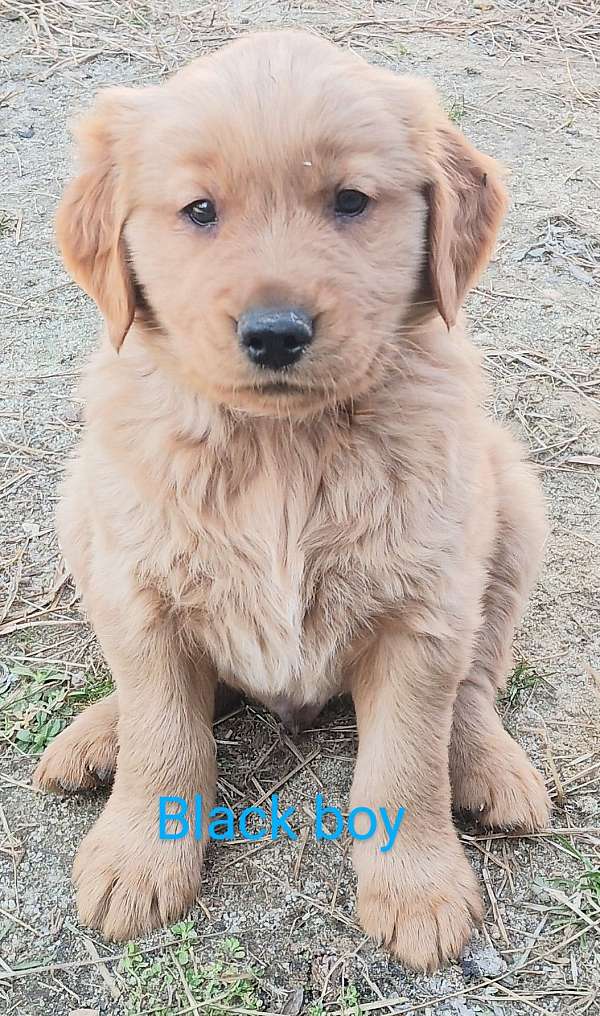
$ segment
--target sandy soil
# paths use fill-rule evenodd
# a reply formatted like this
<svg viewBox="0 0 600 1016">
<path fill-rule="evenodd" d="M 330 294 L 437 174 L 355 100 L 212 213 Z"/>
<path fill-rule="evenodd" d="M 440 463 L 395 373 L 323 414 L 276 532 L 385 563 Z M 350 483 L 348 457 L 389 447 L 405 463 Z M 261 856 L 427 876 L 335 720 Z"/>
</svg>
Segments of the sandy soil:
<svg viewBox="0 0 600 1016">
<path fill-rule="evenodd" d="M 600 7 L 597 3 L 476 0 L 472 2 L 138 3 L 1 2 L 0 121 L 0 556 L 0 697 L 0 1005 L 7 1014 L 181 1012 L 345 1012 L 459 1014 L 600 1013 L 600 873 L 600 662 L 599 589 L 600 369 L 599 365 L 600 175 L 598 168 Z M 507 724 L 543 770 L 555 802 L 554 830 L 535 838 L 486 837 L 469 828 L 462 833 L 487 894 L 486 926 L 464 961 L 431 978 L 413 976 L 364 939 L 354 919 L 354 878 L 343 845 L 234 845 L 210 851 L 202 899 L 189 924 L 121 950 L 81 931 L 74 910 L 69 871 L 76 845 L 103 804 L 99 795 L 60 800 L 34 794 L 29 783 L 37 752 L 80 704 L 108 687 L 100 654 L 61 569 L 52 523 L 56 484 L 80 426 L 74 386 L 99 324 L 95 307 L 70 283 L 53 246 L 52 214 L 70 166 L 69 120 L 106 84 L 150 83 L 188 59 L 248 29 L 281 24 L 310 25 L 389 67 L 427 75 L 436 82 L 453 116 L 476 144 L 511 167 L 512 204 L 495 259 L 469 302 L 473 339 L 484 351 L 494 386 L 493 412 L 508 420 L 525 439 L 544 479 L 552 526 L 545 567 L 516 645 L 517 672 L 503 707 Z M 291 741 L 269 715 L 247 707 L 218 727 L 222 795 L 238 810 L 281 783 L 282 802 L 304 807 L 308 825 L 315 793 L 323 786 L 331 803 L 345 807 L 356 741 L 352 712 L 336 703 L 313 730 Z"/>
</svg>

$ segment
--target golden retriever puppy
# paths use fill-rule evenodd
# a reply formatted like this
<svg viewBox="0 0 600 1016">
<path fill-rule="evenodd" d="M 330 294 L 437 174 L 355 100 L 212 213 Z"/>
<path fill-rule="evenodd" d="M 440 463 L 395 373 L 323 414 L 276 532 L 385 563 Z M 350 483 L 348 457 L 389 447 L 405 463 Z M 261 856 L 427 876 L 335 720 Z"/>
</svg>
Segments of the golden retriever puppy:
<svg viewBox="0 0 600 1016">
<path fill-rule="evenodd" d="M 549 803 L 542 779 L 501 725 L 494 702 L 509 667 L 511 641 L 538 566 L 546 523 L 538 485 L 513 438 L 480 409 L 485 390 L 477 356 L 464 336 L 459 307 L 490 256 L 507 201 L 496 164 L 475 150 L 446 118 L 430 85 L 374 67 L 312 35 L 285 31 L 251 36 L 195 62 L 158 87 L 107 90 L 78 130 L 82 164 L 58 211 L 58 235 L 67 268 L 102 310 L 108 334 L 85 373 L 86 428 L 64 486 L 58 521 L 62 547 L 114 677 L 116 693 L 85 711 L 47 750 L 36 772 L 38 787 L 87 787 L 114 768 L 114 786 L 105 810 L 80 847 L 74 866 L 80 919 L 113 939 L 128 939 L 179 917 L 193 904 L 200 884 L 203 841 L 158 839 L 158 795 L 214 798 L 216 765 L 212 723 L 218 682 L 238 689 L 287 716 L 314 713 L 343 689 L 352 694 L 360 733 L 351 805 L 407 812 L 393 851 L 381 852 L 379 835 L 353 843 L 360 919 L 366 931 L 412 968 L 431 969 L 458 955 L 483 911 L 478 886 L 453 827 L 451 808 L 471 813 L 487 826 L 538 829 L 548 821 Z"/>
</svg>

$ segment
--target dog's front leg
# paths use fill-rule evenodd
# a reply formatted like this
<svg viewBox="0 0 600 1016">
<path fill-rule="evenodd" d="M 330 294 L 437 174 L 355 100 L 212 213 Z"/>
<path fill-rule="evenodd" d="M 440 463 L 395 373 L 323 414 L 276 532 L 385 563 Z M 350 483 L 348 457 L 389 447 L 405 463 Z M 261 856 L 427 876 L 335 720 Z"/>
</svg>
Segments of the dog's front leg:
<svg viewBox="0 0 600 1016">
<path fill-rule="evenodd" d="M 126 604 L 107 606 L 92 602 L 87 605 L 115 680 L 119 703 L 118 739 L 119 751 L 113 791 L 104 811 L 82 843 L 75 860 L 73 875 L 78 888 L 78 911 L 83 924 L 100 929 L 108 939 L 125 940 L 180 918 L 193 904 L 200 885 L 203 843 L 194 837 L 193 822 L 185 838 L 160 839 L 159 804 L 160 796 L 181 797 L 192 807 L 195 794 L 202 794 L 205 816 L 213 801 L 216 775 L 215 748 L 211 727 L 216 679 L 208 660 L 191 659 L 188 647 L 162 605 L 146 592 L 128 595 Z M 180 832 L 184 827 L 171 821 L 162 832 Z"/>
<path fill-rule="evenodd" d="M 351 673 L 351 687 L 358 721 L 359 749 L 351 796 L 351 808 L 370 808 L 378 817 L 375 836 L 354 842 L 353 853 L 358 879 L 358 909 L 362 925 L 371 936 L 384 943 L 408 966 L 428 971 L 459 955 L 482 911 L 478 886 L 452 825 L 448 756 L 453 704 L 458 683 L 468 664 L 468 649 L 451 633 L 444 639 L 412 631 L 407 627 L 392 626 L 378 633 L 358 659 Z M 391 828 L 401 807 L 406 811 L 396 835 L 385 830 L 382 808 Z M 354 825 L 360 834 L 362 820 L 367 827 L 372 820 L 357 814 Z"/>
</svg>

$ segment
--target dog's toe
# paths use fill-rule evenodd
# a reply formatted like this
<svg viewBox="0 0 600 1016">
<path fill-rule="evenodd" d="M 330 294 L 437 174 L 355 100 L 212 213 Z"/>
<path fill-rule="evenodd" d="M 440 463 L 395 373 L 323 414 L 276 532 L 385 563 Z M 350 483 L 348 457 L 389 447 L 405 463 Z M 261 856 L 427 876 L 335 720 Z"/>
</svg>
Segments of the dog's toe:
<svg viewBox="0 0 600 1016">
<path fill-rule="evenodd" d="M 92 789 L 110 782 L 115 770 L 118 751 L 116 728 L 90 728 L 76 720 L 52 741 L 43 754 L 33 774 L 33 784 L 37 789 L 60 794 Z"/>
<path fill-rule="evenodd" d="M 454 774 L 452 782 L 453 806 L 456 812 L 469 814 L 481 825 L 487 828 L 510 829 L 531 832 L 546 828 L 550 820 L 551 804 L 542 776 L 532 765 L 523 749 L 503 730 L 501 736 L 496 738 L 486 747 L 486 756 L 475 765 L 462 767 L 460 774 Z"/>
<path fill-rule="evenodd" d="M 83 841 L 77 854 L 73 869 L 73 879 L 77 887 L 77 902 L 80 921 L 85 926 L 97 929 L 109 940 L 122 941 L 138 937 L 184 916 L 195 901 L 200 885 L 203 846 L 191 838 L 173 842 L 157 840 L 155 829 L 149 827 L 147 814 L 137 814 L 128 809 L 115 806 L 109 801 L 105 811 Z"/>
</svg>

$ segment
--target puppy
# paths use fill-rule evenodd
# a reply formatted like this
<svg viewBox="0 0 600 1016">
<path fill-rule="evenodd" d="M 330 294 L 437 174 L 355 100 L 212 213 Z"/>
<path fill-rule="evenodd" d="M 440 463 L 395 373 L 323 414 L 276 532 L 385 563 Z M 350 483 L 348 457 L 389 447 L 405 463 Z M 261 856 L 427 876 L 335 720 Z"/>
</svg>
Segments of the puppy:
<svg viewBox="0 0 600 1016">
<path fill-rule="evenodd" d="M 215 750 L 212 723 L 219 681 L 287 715 L 315 712 L 343 689 L 353 696 L 360 738 L 350 805 L 407 812 L 393 851 L 382 854 L 377 836 L 354 843 L 360 919 L 365 930 L 409 966 L 427 971 L 458 955 L 483 911 L 477 884 L 453 827 L 451 809 L 470 813 L 487 826 L 536 830 L 548 823 L 549 803 L 542 779 L 501 725 L 494 702 L 509 667 L 511 640 L 538 567 L 546 523 L 538 485 L 513 438 L 481 411 L 485 391 L 478 359 L 463 333 L 460 305 L 490 256 L 507 201 L 496 164 L 475 150 L 446 118 L 429 84 L 384 72 L 312 35 L 283 32 L 248 37 L 191 65 L 157 88 L 106 90 L 78 130 L 82 165 L 58 209 L 58 235 L 66 266 L 103 312 L 107 336 L 85 372 L 86 428 L 64 486 L 58 517 L 60 542 L 114 677 L 116 692 L 88 709 L 46 750 L 34 777 L 39 788 L 84 787 L 114 768 L 114 787 L 105 810 L 79 849 L 74 868 L 81 922 L 116 940 L 131 938 L 180 917 L 197 898 L 204 845 L 190 838 L 164 843 L 158 838 L 157 799 L 162 793 L 215 799 Z"/>
</svg>

